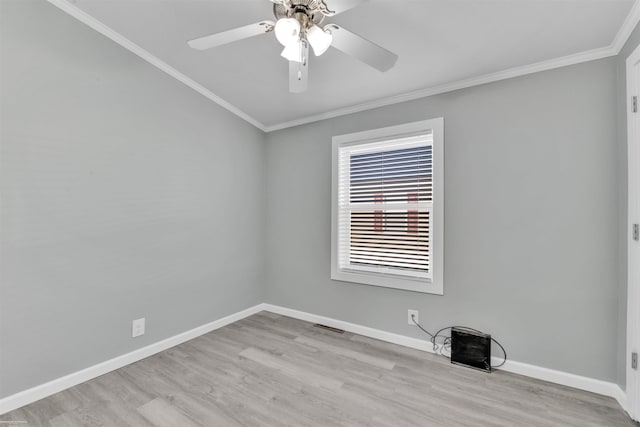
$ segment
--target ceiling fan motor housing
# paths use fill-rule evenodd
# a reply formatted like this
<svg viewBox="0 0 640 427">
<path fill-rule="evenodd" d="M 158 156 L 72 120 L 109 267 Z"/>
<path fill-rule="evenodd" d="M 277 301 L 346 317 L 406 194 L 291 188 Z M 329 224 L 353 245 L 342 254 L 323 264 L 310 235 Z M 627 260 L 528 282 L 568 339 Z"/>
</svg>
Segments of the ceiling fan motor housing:
<svg viewBox="0 0 640 427">
<path fill-rule="evenodd" d="M 306 30 L 315 24 L 316 25 L 320 25 L 328 11 L 323 1 L 315 0 L 291 0 L 285 4 L 273 4 L 273 12 L 276 19 L 289 18 L 294 18 L 300 23 L 301 29 Z"/>
</svg>

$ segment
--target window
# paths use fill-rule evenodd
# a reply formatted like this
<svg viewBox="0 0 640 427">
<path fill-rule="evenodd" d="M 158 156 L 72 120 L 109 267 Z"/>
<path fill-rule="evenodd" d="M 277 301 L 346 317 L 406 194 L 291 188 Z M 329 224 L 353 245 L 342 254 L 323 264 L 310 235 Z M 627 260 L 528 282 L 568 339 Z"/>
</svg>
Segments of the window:
<svg viewBox="0 0 640 427">
<path fill-rule="evenodd" d="M 440 118 L 352 134 L 333 137 L 332 240 L 332 279 L 381 286 L 439 294 L 443 294 L 443 119 Z"/>
</svg>

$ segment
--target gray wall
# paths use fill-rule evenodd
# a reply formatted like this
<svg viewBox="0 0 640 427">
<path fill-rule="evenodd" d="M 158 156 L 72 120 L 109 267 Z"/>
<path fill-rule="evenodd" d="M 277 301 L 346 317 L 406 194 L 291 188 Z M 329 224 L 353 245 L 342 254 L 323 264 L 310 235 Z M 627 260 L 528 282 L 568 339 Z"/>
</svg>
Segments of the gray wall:
<svg viewBox="0 0 640 427">
<path fill-rule="evenodd" d="M 406 309 L 419 309 L 422 322 L 431 329 L 457 322 L 490 331 L 506 345 L 511 359 L 624 384 L 626 308 L 626 154 L 624 59 L 640 40 L 638 27 L 620 56 L 444 94 L 265 135 L 44 1 L 0 0 L 0 142 L 1 253 L 0 286 L 0 398 L 114 357 L 264 301 L 416 337 L 425 337 L 406 324 Z M 330 281 L 330 150 L 331 136 L 439 116 L 445 117 L 445 296 L 438 296 Z M 137 339 L 129 338 L 132 318 L 147 317 L 147 335 Z M 611 353 L 617 348 L 618 364 L 611 364 Z"/>
<path fill-rule="evenodd" d="M 133 350 L 262 302 L 263 298 L 264 241 L 263 218 L 264 134 L 44 1 L 2 0 L 0 13 L 2 73 L 0 84 L 2 238 L 0 295 L 0 398 Z M 131 320 L 145 316 L 148 323 L 146 336 L 130 339 Z"/>
<path fill-rule="evenodd" d="M 616 116 L 616 58 L 610 58 L 475 87 L 272 133 L 267 136 L 267 302 L 410 336 L 426 338 L 414 327 L 407 325 L 407 309 L 418 309 L 423 325 L 430 330 L 453 324 L 463 324 L 490 332 L 504 344 L 513 360 L 615 382 L 617 365 L 611 361 L 617 345 L 618 307 L 618 189 L 620 184 Z M 445 296 L 439 296 L 339 282 L 330 280 L 331 136 L 441 116 L 445 118 Z"/>
<path fill-rule="evenodd" d="M 634 30 L 626 43 L 617 58 L 617 82 L 616 87 L 618 100 L 617 104 L 618 134 L 617 154 L 619 167 L 618 172 L 619 185 L 618 190 L 618 205 L 619 209 L 618 222 L 618 234 L 619 238 L 618 247 L 619 314 L 618 325 L 618 335 L 617 382 L 624 390 L 626 382 L 626 346 L 627 306 L 627 243 L 629 228 L 629 223 L 627 217 L 627 199 L 628 195 L 627 182 L 628 159 L 627 152 L 627 125 L 626 114 L 629 101 L 626 92 L 626 59 L 640 43 L 640 24 Z"/>
</svg>

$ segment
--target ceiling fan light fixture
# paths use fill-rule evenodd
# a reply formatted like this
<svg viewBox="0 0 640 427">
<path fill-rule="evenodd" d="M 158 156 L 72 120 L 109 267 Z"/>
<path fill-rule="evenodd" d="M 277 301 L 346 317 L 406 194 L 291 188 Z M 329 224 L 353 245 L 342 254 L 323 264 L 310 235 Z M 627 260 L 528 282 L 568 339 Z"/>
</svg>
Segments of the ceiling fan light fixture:
<svg viewBox="0 0 640 427">
<path fill-rule="evenodd" d="M 299 40 L 301 28 L 300 23 L 294 18 L 282 18 L 277 21 L 275 25 L 274 31 L 277 39 L 285 48 L 297 40 Z"/>
<path fill-rule="evenodd" d="M 332 17 L 369 0 L 263 0 L 272 2 L 274 20 L 266 20 L 189 40 L 188 45 L 193 49 L 204 50 L 263 34 L 274 33 L 279 43 L 285 46 L 280 55 L 289 61 L 289 92 L 300 93 L 307 89 L 310 48 L 312 48 L 316 56 L 321 56 L 332 47 L 382 72 L 388 71 L 397 63 L 398 56 L 378 45 L 334 23 L 323 24 L 325 18 Z M 331 9 L 327 6 L 326 2 L 331 3 Z"/>
<path fill-rule="evenodd" d="M 312 25 L 307 31 L 307 39 L 312 47 L 315 55 L 320 57 L 331 45 L 333 37 L 331 33 L 322 29 L 316 25 Z"/>
<path fill-rule="evenodd" d="M 298 40 L 285 46 L 284 50 L 282 51 L 281 56 L 287 59 L 287 60 L 301 63 L 303 61 L 302 54 L 302 42 L 299 38 Z"/>
</svg>

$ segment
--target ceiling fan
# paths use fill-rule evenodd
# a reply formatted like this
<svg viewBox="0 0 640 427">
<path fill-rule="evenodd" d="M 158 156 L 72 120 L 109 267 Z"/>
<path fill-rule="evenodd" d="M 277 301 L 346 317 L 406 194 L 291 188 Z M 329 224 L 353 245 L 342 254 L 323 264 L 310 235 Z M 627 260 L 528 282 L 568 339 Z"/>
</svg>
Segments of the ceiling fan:
<svg viewBox="0 0 640 427">
<path fill-rule="evenodd" d="M 322 25 L 326 17 L 331 17 L 354 7 L 369 0 L 270 0 L 273 4 L 273 13 L 277 22 L 267 20 L 222 32 L 194 39 L 187 42 L 190 47 L 199 50 L 204 50 L 273 31 L 277 39 L 285 48 L 280 55 L 289 60 L 289 84 L 290 92 L 298 93 L 306 90 L 308 83 L 308 57 L 310 45 L 316 56 L 322 55 L 330 46 L 356 58 L 372 67 L 384 72 L 392 68 L 398 59 L 397 55 L 333 23 Z"/>
</svg>

